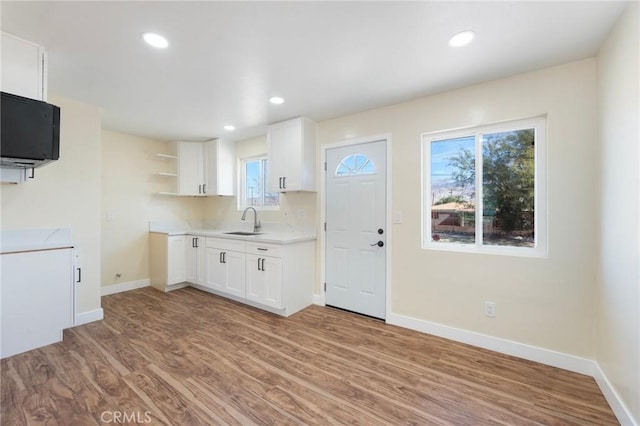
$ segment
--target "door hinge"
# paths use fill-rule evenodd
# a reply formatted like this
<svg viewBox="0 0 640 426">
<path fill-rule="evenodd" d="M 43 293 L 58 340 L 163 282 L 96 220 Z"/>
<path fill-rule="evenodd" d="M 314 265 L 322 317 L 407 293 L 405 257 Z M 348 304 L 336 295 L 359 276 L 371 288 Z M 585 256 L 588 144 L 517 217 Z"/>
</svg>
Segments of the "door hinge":
<svg viewBox="0 0 640 426">
<path fill-rule="evenodd" d="M 327 171 L 327 163 L 325 160 L 324 165 L 324 170 Z"/>
<path fill-rule="evenodd" d="M 326 233 L 327 229 L 327 225 L 325 221 L 324 223 L 324 230 Z"/>
<path fill-rule="evenodd" d="M 326 281 L 324 284 L 324 290 L 326 293 Z"/>
</svg>

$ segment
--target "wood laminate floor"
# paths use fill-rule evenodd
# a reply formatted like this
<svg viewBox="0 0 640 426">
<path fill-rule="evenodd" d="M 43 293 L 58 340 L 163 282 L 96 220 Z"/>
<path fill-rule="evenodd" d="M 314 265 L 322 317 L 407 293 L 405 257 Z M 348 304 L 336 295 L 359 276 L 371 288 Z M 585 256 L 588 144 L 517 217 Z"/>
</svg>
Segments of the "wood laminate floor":
<svg viewBox="0 0 640 426">
<path fill-rule="evenodd" d="M 408 424 L 431 425 L 618 425 L 612 412 L 592 378 L 389 325 L 383 322 L 328 308 L 312 306 L 291 317 L 283 318 L 187 287 L 167 294 L 147 288 L 102 298 L 105 320 L 66 330 L 63 342 L 1 360 L 1 424 L 87 425 L 132 423 L 177 425 L 248 424 L 393 425 Z"/>
</svg>

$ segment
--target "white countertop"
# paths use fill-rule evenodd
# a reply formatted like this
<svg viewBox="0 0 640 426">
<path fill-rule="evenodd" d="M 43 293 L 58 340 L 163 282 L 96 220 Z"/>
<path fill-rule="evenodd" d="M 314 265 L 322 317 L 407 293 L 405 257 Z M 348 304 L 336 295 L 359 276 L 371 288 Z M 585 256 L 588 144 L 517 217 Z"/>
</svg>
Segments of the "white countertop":
<svg viewBox="0 0 640 426">
<path fill-rule="evenodd" d="M 237 230 L 219 230 L 197 229 L 189 230 L 152 230 L 151 232 L 169 235 L 190 235 L 206 237 L 213 237 L 240 240 L 283 244 L 316 240 L 315 234 L 301 233 L 265 232 L 259 235 L 240 235 L 226 234 L 226 232 L 232 232 Z"/>
<path fill-rule="evenodd" d="M 295 226 L 284 223 L 263 222 L 261 228 L 259 229 L 260 235 L 247 235 L 249 236 L 227 234 L 225 233 L 235 231 L 248 232 L 252 231 L 253 222 L 204 223 L 197 221 L 172 221 L 170 222 L 149 222 L 149 231 L 152 233 L 158 233 L 168 235 L 192 235 L 197 236 L 222 238 L 246 241 L 250 241 L 281 244 L 293 243 L 307 241 L 312 241 L 316 239 L 315 229 L 313 225 L 303 225 Z"/>
<path fill-rule="evenodd" d="M 60 249 L 65 248 L 72 248 L 73 244 L 71 238 L 71 228 L 52 228 L 50 229 L 4 230 L 0 231 L 0 253 L 4 254 L 44 250 Z"/>
</svg>

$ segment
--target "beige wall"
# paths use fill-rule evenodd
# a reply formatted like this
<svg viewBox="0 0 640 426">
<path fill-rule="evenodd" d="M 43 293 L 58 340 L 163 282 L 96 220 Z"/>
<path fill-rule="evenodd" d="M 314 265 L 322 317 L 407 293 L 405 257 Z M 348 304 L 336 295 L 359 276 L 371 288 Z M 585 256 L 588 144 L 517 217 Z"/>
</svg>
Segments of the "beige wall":
<svg viewBox="0 0 640 426">
<path fill-rule="evenodd" d="M 102 232 L 101 248 L 102 252 L 102 263 L 101 284 L 105 286 L 147 279 L 149 278 L 149 221 L 202 220 L 203 212 L 202 200 L 192 197 L 174 197 L 156 194 L 160 192 L 175 192 L 175 178 L 158 176 L 156 172 L 167 171 L 175 171 L 175 160 L 158 160 L 152 156 L 157 153 L 174 153 L 169 143 L 103 130 L 102 135 L 102 184 L 101 188 L 102 208 L 100 213 Z M 107 213 L 113 213 L 113 221 L 107 221 Z M 116 279 L 116 274 L 122 275 Z"/>
<path fill-rule="evenodd" d="M 395 313 L 583 357 L 593 358 L 594 273 L 597 248 L 595 231 L 596 175 L 592 172 L 596 164 L 596 83 L 595 60 L 590 59 L 525 74 L 319 123 L 317 138 L 320 145 L 348 139 L 387 133 L 392 134 L 392 210 L 402 212 L 405 221 L 392 228 L 393 245 L 391 303 Z M 547 259 L 434 251 L 421 249 L 421 133 L 541 115 L 548 114 L 548 179 L 549 255 Z M 497 303 L 497 317 L 492 319 L 484 316 L 484 300 Z"/>
<path fill-rule="evenodd" d="M 80 256 L 82 271 L 82 283 L 77 286 L 76 299 L 77 297 L 76 313 L 80 314 L 100 309 L 100 240 L 101 236 L 100 219 L 100 196 L 101 174 L 100 143 L 101 114 L 99 108 L 63 98 L 50 95 L 48 102 L 61 107 L 60 159 L 35 170 L 35 179 L 19 185 L 0 184 L 1 192 L 2 229 L 52 228 L 63 227 L 72 229 L 73 242 Z"/>
<path fill-rule="evenodd" d="M 627 406 L 636 423 L 640 423 L 640 255 L 638 244 L 640 240 L 640 176 L 639 172 L 640 102 L 639 8 L 636 2 L 626 12 L 599 52 L 597 60 L 600 133 L 600 194 L 600 264 L 596 297 L 598 301 L 596 360 L 616 391 Z"/>
<path fill-rule="evenodd" d="M 317 210 L 318 193 L 288 193 L 280 195 L 280 209 L 275 211 L 259 211 L 257 215 L 267 230 L 270 223 L 285 224 L 295 227 L 315 225 L 318 217 Z M 206 221 L 217 223 L 241 223 L 240 219 L 242 212 L 238 210 L 237 197 L 214 197 L 206 199 L 204 217 Z M 236 142 L 236 155 L 238 162 L 237 170 L 240 170 L 239 164 L 240 160 L 263 155 L 267 153 L 266 135 L 250 139 Z"/>
</svg>

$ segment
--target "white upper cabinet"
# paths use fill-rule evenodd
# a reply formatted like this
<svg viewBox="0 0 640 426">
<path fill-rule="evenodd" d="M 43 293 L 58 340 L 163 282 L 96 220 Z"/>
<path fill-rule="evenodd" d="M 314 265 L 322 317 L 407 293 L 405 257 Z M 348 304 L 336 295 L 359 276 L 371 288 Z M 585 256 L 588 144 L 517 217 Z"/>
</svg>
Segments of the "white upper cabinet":
<svg viewBox="0 0 640 426">
<path fill-rule="evenodd" d="M 28 41 L 19 38 L 7 33 L 0 32 L 1 46 L 1 91 L 33 99 L 47 101 L 46 80 L 46 56 L 44 48 Z"/>
<path fill-rule="evenodd" d="M 269 125 L 267 133 L 268 179 L 268 191 L 273 192 L 302 191 L 316 192 L 315 168 L 316 158 L 315 133 L 315 123 L 306 117 L 299 117 L 293 119 Z"/>
<path fill-rule="evenodd" d="M 178 194 L 183 195 L 204 195 L 206 188 L 203 188 L 206 183 L 205 178 L 204 145 L 199 142 L 177 142 L 177 151 L 178 163 L 177 167 L 178 183 Z"/>
<path fill-rule="evenodd" d="M 178 162 L 177 166 L 178 190 L 178 195 L 211 196 L 234 195 L 235 157 L 235 146 L 233 142 L 217 139 L 206 142 L 176 142 L 176 148 Z"/>
<path fill-rule="evenodd" d="M 207 178 L 206 177 L 205 195 L 231 196 L 235 195 L 235 167 L 236 163 L 235 150 L 235 143 L 233 142 L 220 139 L 216 139 L 211 141 L 205 142 L 206 172 Z"/>
</svg>

